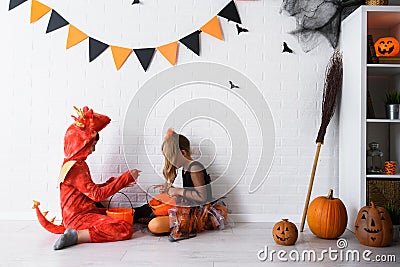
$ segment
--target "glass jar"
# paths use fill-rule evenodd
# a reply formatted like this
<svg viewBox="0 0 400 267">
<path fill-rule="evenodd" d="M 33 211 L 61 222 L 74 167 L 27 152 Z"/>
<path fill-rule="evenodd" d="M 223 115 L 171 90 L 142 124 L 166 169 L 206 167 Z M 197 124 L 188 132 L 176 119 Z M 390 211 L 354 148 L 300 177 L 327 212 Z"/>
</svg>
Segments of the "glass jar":
<svg viewBox="0 0 400 267">
<path fill-rule="evenodd" d="M 371 142 L 370 144 L 369 142 L 369 150 L 367 150 L 367 173 L 374 174 L 379 174 L 383 173 L 383 153 L 379 148 L 379 144 L 375 142 Z"/>
</svg>

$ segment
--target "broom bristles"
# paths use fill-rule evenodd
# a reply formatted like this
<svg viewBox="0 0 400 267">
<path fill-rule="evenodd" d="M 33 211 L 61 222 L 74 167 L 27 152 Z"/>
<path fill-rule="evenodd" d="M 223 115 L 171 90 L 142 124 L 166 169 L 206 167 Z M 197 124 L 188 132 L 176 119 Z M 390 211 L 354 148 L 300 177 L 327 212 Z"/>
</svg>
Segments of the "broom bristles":
<svg viewBox="0 0 400 267">
<path fill-rule="evenodd" d="M 342 87 L 343 71 L 342 55 L 340 51 L 335 51 L 331 57 L 328 65 L 326 70 L 324 88 L 322 106 L 322 111 L 321 123 L 319 131 L 316 139 L 316 143 L 323 143 L 326 132 L 326 130 L 335 111 L 337 96 L 340 91 Z"/>
</svg>

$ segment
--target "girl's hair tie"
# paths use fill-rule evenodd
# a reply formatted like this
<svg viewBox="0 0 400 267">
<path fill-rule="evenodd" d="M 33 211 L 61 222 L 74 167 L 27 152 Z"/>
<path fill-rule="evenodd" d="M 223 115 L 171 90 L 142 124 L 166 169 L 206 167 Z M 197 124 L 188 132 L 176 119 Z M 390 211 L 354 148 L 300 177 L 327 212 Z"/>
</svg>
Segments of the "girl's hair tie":
<svg viewBox="0 0 400 267">
<path fill-rule="evenodd" d="M 173 128 L 169 128 L 167 131 L 167 132 L 164 138 L 164 141 L 168 140 L 172 135 L 176 134 L 176 133 Z"/>
</svg>

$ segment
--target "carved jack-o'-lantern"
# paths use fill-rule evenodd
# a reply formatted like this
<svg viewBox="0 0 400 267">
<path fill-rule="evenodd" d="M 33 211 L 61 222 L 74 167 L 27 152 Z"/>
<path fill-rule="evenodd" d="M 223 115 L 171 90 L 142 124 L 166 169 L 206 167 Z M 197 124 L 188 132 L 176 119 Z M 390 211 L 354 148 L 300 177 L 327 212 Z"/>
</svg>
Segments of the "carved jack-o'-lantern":
<svg viewBox="0 0 400 267">
<path fill-rule="evenodd" d="M 391 244 L 393 237 L 393 227 L 390 216 L 386 209 L 375 205 L 372 201 L 370 206 L 366 206 L 360 209 L 355 224 L 355 234 L 360 243 L 367 246 L 380 247 L 388 246 Z"/>
<path fill-rule="evenodd" d="M 391 57 L 395 56 L 399 53 L 400 47 L 399 42 L 393 37 L 384 37 L 377 40 L 374 45 L 376 54 L 379 57 Z"/>
<path fill-rule="evenodd" d="M 273 228 L 272 231 L 273 238 L 276 243 L 282 245 L 293 245 L 297 241 L 298 235 L 298 230 L 296 226 L 296 225 L 291 222 L 288 221 L 288 219 L 282 219 L 282 221 L 276 223 Z"/>
</svg>

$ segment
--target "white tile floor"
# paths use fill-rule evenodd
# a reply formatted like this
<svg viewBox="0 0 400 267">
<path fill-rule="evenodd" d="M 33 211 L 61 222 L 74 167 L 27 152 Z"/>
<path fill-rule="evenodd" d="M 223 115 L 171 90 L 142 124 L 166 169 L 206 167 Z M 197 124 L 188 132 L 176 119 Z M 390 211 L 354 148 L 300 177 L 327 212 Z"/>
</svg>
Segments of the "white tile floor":
<svg viewBox="0 0 400 267">
<path fill-rule="evenodd" d="M 197 266 L 257 266 L 274 265 L 285 266 L 293 263 L 289 256 L 293 257 L 297 252 L 301 254 L 306 250 L 315 251 L 318 259 L 324 249 L 338 250 L 336 240 L 323 240 L 316 237 L 307 230 L 300 234 L 296 245 L 288 247 L 276 245 L 271 236 L 272 223 L 236 223 L 222 231 L 210 231 L 201 233 L 195 238 L 172 243 L 165 237 L 153 236 L 145 229 L 135 224 L 135 232 L 132 239 L 127 241 L 96 244 L 82 244 L 59 251 L 52 250 L 53 243 L 57 240 L 58 236 L 47 232 L 35 221 L 0 221 L 0 266 L 95 266 Z M 315 262 L 305 261 L 295 262 L 297 266 L 323 265 L 328 266 L 366 266 L 400 266 L 400 243 L 395 243 L 391 246 L 386 248 L 373 248 L 360 245 L 351 232 L 347 230 L 342 237 L 348 241 L 348 247 L 341 250 L 344 255 L 350 250 L 357 251 L 361 254 L 366 250 L 371 250 L 370 259 L 374 259 L 376 255 L 395 255 L 397 262 L 387 263 L 367 262 L 362 259 L 358 261 L 345 261 L 345 255 L 342 260 L 329 260 L 329 254 L 324 254 L 324 262 Z M 260 261 L 257 256 L 257 252 L 267 247 L 269 252 L 283 250 L 287 254 L 282 256 L 288 259 L 288 262 L 281 262 L 276 254 L 264 261 Z"/>
</svg>

